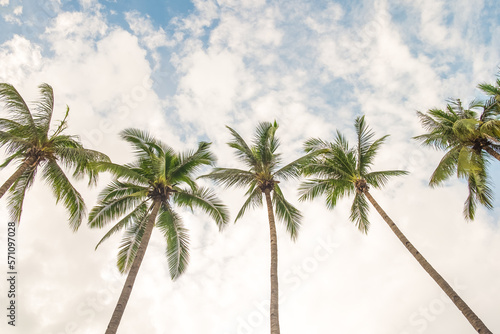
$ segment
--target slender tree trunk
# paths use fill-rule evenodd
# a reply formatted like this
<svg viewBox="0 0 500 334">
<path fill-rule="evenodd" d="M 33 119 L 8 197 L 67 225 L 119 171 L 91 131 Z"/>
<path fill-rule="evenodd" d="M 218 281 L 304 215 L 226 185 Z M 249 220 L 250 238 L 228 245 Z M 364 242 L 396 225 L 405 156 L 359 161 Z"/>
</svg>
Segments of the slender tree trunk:
<svg viewBox="0 0 500 334">
<path fill-rule="evenodd" d="M 485 334 L 493 334 L 461 298 L 445 280 L 427 261 L 410 242 L 399 229 L 391 219 L 379 205 L 371 195 L 367 189 L 364 193 L 368 199 L 399 239 L 415 258 L 424 269 L 442 289 L 448 296 L 471 324 L 478 333 Z"/>
<path fill-rule="evenodd" d="M 489 146 L 485 146 L 487 147 L 484 147 L 484 150 L 489 154 L 495 158 L 500 161 L 500 154 L 490 147 Z"/>
<path fill-rule="evenodd" d="M 115 334 L 117 330 L 122 317 L 129 298 L 131 294 L 134 283 L 144 256 L 153 230 L 156 217 L 160 208 L 161 202 L 157 200 L 155 200 L 152 211 L 148 219 L 145 231 L 130 270 L 127 276 L 125 283 L 118 301 L 107 328 L 105 334 Z"/>
<path fill-rule="evenodd" d="M 270 330 L 271 334 L 280 334 L 279 321 L 279 298 L 278 275 L 278 259 L 277 236 L 274 216 L 272 203 L 270 194 L 271 190 L 267 188 L 264 190 L 267 206 L 269 223 L 270 233 L 271 259 L 270 275 L 271 285 L 270 308 Z"/>
<path fill-rule="evenodd" d="M 36 157 L 32 156 L 23 161 L 23 162 L 10 178 L 0 187 L 0 198 L 4 197 L 3 196 L 16 180 L 23 174 L 26 169 L 36 162 Z"/>
</svg>

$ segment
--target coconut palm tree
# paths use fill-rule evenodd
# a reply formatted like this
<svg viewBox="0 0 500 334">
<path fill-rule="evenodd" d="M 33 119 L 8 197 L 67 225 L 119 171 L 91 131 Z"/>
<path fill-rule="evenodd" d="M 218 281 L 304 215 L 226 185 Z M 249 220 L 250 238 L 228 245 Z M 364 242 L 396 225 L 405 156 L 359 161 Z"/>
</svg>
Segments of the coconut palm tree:
<svg viewBox="0 0 500 334">
<path fill-rule="evenodd" d="M 97 204 L 89 213 L 89 227 L 94 228 L 101 228 L 113 221 L 119 220 L 104 236 L 96 248 L 105 240 L 118 231 L 125 230 L 118 254 L 117 266 L 122 273 L 128 273 L 124 286 L 109 324 L 106 333 L 116 333 L 145 253 L 154 227 L 158 228 L 165 238 L 167 246 L 166 250 L 171 278 L 175 280 L 185 271 L 189 260 L 188 243 L 188 231 L 184 226 L 180 215 L 174 209 L 174 205 L 180 208 L 190 208 L 197 207 L 208 214 L 221 230 L 228 220 L 227 209 L 209 189 L 197 186 L 193 176 L 201 167 L 214 164 L 215 158 L 209 150 L 210 143 L 201 142 L 196 150 L 179 153 L 147 133 L 136 129 L 127 129 L 121 132 L 121 137 L 134 147 L 136 160 L 130 164 L 120 165 L 109 162 L 98 163 L 96 168 L 100 171 L 107 171 L 114 175 L 114 180 L 100 193 Z"/>
<path fill-rule="evenodd" d="M 500 72 L 499 72 L 496 79 L 495 84 L 485 83 L 479 84 L 478 87 L 479 88 L 487 95 L 491 96 L 494 100 L 497 109 L 498 108 L 500 107 Z"/>
<path fill-rule="evenodd" d="M 76 231 L 80 225 L 85 213 L 85 207 L 83 199 L 79 193 L 72 185 L 62 168 L 69 168 L 74 170 L 73 177 L 80 178 L 87 173 L 90 178 L 90 184 L 96 182 L 96 174 L 91 167 L 91 162 L 102 161 L 109 161 L 108 157 L 102 153 L 84 148 L 76 136 L 67 135 L 62 132 L 67 128 L 68 106 L 64 117 L 55 130 L 50 131 L 50 125 L 52 118 L 54 103 L 54 96 L 52 87 L 47 84 L 40 85 L 41 98 L 35 105 L 35 110 L 33 114 L 19 93 L 12 85 L 5 83 L 0 83 L 0 100 L 4 102 L 9 118 L 0 118 L 0 147 L 6 147 L 7 157 L 0 168 L 4 168 L 13 162 L 18 163 L 17 169 L 0 188 L 0 198 L 10 189 L 10 194 L 8 202 L 11 217 L 14 221 L 19 222 L 26 192 L 32 185 L 39 167 L 42 171 L 42 177 L 50 186 L 58 202 L 61 200 L 69 213 L 69 223 L 72 229 Z"/>
<path fill-rule="evenodd" d="M 408 174 L 402 170 L 371 171 L 373 161 L 380 147 L 385 142 L 387 135 L 372 141 L 374 134 L 367 126 L 363 116 L 355 119 L 355 128 L 357 136 L 357 144 L 355 148 L 350 148 L 345 137 L 338 133 L 334 143 L 325 142 L 320 139 L 312 139 L 306 142 L 306 152 L 321 149 L 329 150 L 321 157 L 316 159 L 304 168 L 304 174 L 317 177 L 303 183 L 300 188 L 300 200 L 310 200 L 322 195 L 326 195 L 326 206 L 331 209 L 335 207 L 338 200 L 346 196 L 354 195 L 350 218 L 362 232 L 366 233 L 369 227 L 368 210 L 368 201 L 372 204 L 397 237 L 414 257 L 423 268 L 445 292 L 477 331 L 482 334 L 491 333 L 482 322 L 437 271 L 433 268 L 416 248 L 410 242 L 392 220 L 379 205 L 370 193 L 370 187 L 378 189 L 385 185 L 390 177 Z"/>
<path fill-rule="evenodd" d="M 241 218 L 249 208 L 261 207 L 263 205 L 262 196 L 266 201 L 270 233 L 271 260 L 270 273 L 271 292 L 270 301 L 270 322 L 271 334 L 276 334 L 280 333 L 279 324 L 279 312 L 278 265 L 278 259 L 277 236 L 275 222 L 275 215 L 286 224 L 286 228 L 292 239 L 296 239 L 300 225 L 301 213 L 289 202 L 285 198 L 279 185 L 280 181 L 298 177 L 300 173 L 300 168 L 313 154 L 302 157 L 280 168 L 281 157 L 277 152 L 279 142 L 275 135 L 278 125 L 275 120 L 274 123 L 264 122 L 258 123 L 253 143 L 250 147 L 239 134 L 231 128 L 227 126 L 233 138 L 228 144 L 231 148 L 235 149 L 236 156 L 249 169 L 223 168 L 216 168 L 210 173 L 203 176 L 213 180 L 218 184 L 227 187 L 235 186 L 247 188 L 247 198 L 236 217 L 235 221 Z"/>
<path fill-rule="evenodd" d="M 493 205 L 493 198 L 487 169 L 488 159 L 492 157 L 500 161 L 500 120 L 498 120 L 498 110 L 493 99 L 483 102 L 473 101 L 466 110 L 459 99 L 450 102 L 445 110 L 437 109 L 431 109 L 426 113 L 416 112 L 423 126 L 429 133 L 414 137 L 425 146 L 429 146 L 446 152 L 430 179 L 430 185 L 435 187 L 456 173 L 459 178 L 465 178 L 468 182 L 469 194 L 464 206 L 464 214 L 467 219 L 474 219 L 476 206 L 478 202 L 491 209 Z M 482 109 L 482 113 L 478 114 L 478 109 Z"/>
</svg>

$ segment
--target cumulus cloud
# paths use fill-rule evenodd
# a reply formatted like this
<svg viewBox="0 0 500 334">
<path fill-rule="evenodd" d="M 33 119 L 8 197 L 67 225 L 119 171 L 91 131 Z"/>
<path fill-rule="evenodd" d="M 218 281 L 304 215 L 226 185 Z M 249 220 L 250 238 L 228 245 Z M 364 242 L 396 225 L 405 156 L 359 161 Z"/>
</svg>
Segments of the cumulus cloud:
<svg viewBox="0 0 500 334">
<path fill-rule="evenodd" d="M 44 81 L 54 85 L 57 120 L 67 103 L 71 109 L 68 132 L 79 135 L 87 146 L 104 151 L 121 164 L 131 160 L 131 151 L 116 135 L 125 127 L 145 128 L 177 149 L 193 148 L 198 140 L 211 140 L 220 166 L 240 166 L 226 144 L 230 137 L 225 125 L 231 126 L 250 142 L 257 122 L 277 120 L 284 163 L 300 157 L 303 140 L 316 136 L 331 141 L 337 128 L 353 140 L 352 122 L 357 115 L 364 114 L 378 136 L 392 134 L 376 161 L 375 169 L 408 169 L 412 174 L 389 183 L 385 190 L 373 190 L 374 196 L 412 242 L 459 293 L 493 331 L 500 329 L 497 313 L 499 263 L 492 254 L 499 254 L 500 236 L 497 213 L 479 209 L 476 222 L 465 224 L 461 211 L 466 195 L 465 185 L 455 180 L 436 190 L 426 186 L 441 154 L 419 147 L 410 137 L 422 132 L 414 111 L 444 105 L 447 96 L 470 97 L 479 81 L 493 82 L 500 50 L 497 39 L 476 38 L 477 32 L 498 35 L 498 23 L 482 28 L 480 23 L 486 4 L 473 8 L 464 0 L 451 5 L 445 1 L 375 1 L 361 5 L 299 1 L 278 4 L 240 0 L 195 0 L 190 14 L 165 23 L 139 10 L 114 13 L 126 20 L 126 27 L 110 20 L 105 4 L 92 11 L 95 1 L 82 1 L 82 11 L 59 11 L 36 38 L 13 33 L 0 47 L 0 80 L 12 82 L 30 102 L 37 99 L 36 85 Z M 395 237 L 375 211 L 371 212 L 372 225 L 368 235 L 361 235 L 349 221 L 350 200 L 343 200 L 335 211 L 327 211 L 321 201 L 297 203 L 297 182 L 282 182 L 285 195 L 303 211 L 304 221 L 299 239 L 293 244 L 282 225 L 278 225 L 280 260 L 281 330 L 291 333 L 335 331 L 345 333 L 470 333 L 473 329 Z M 162 237 L 154 233 L 120 328 L 123 333 L 152 332 L 239 334 L 268 332 L 269 258 L 268 231 L 265 211 L 257 209 L 219 235 L 216 227 L 203 213 L 182 212 L 191 236 L 191 264 L 185 275 L 175 282 L 169 281 Z M 92 250 L 104 232 L 83 228 L 75 235 L 68 230 L 65 211 L 56 205 L 41 181 L 28 194 L 20 232 L 20 325 L 28 333 L 95 332 L 105 328 L 124 281 L 115 268 L 119 236 Z M 244 190 L 217 190 L 234 216 L 244 200 Z M 84 182 L 77 183 L 90 207 L 109 177 L 105 175 L 97 189 L 86 189 Z M 172 88 L 163 90 L 168 74 Z"/>
</svg>

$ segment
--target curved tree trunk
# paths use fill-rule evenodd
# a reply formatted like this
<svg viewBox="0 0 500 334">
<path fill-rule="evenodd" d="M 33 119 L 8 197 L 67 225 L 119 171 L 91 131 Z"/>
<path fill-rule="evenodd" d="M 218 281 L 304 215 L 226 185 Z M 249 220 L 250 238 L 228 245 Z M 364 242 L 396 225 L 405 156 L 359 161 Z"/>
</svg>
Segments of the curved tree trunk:
<svg viewBox="0 0 500 334">
<path fill-rule="evenodd" d="M 270 193 L 271 190 L 267 188 L 264 190 L 266 201 L 268 213 L 270 233 L 271 259 L 270 275 L 271 285 L 270 308 L 270 330 L 271 334 L 280 334 L 279 321 L 279 298 L 278 275 L 278 260 L 277 237 L 275 222 L 272 203 Z"/>
<path fill-rule="evenodd" d="M 427 261 L 410 242 L 399 229 L 391 219 L 379 205 L 371 195 L 367 189 L 364 193 L 368 199 L 399 239 L 415 258 L 424 269 L 444 291 L 471 324 L 478 333 L 485 334 L 493 334 L 470 308 L 444 279 Z"/>
<path fill-rule="evenodd" d="M 130 270 L 127 276 L 125 283 L 118 301 L 107 328 L 105 334 L 115 334 L 117 330 L 122 317 L 129 298 L 131 294 L 134 283 L 144 256 L 155 224 L 155 220 L 159 210 L 161 202 L 155 200 L 152 211 L 148 219 L 145 231 L 133 262 Z"/>
<path fill-rule="evenodd" d="M 30 157 L 23 161 L 23 162 L 10 178 L 0 187 L 0 198 L 4 197 L 3 196 L 16 180 L 23 174 L 26 169 L 36 162 L 36 157 Z"/>
<path fill-rule="evenodd" d="M 500 154 L 490 147 L 489 146 L 485 146 L 487 147 L 484 147 L 484 150 L 489 154 L 495 158 L 500 161 Z"/>
</svg>

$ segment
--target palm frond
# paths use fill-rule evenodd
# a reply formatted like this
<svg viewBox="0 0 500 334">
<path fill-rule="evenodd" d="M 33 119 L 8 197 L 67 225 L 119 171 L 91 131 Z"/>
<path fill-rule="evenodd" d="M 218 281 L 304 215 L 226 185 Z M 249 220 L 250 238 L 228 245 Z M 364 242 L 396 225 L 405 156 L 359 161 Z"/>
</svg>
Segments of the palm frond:
<svg viewBox="0 0 500 334">
<path fill-rule="evenodd" d="M 286 200 L 279 186 L 275 183 L 274 189 L 272 201 L 273 201 L 274 206 L 277 218 L 285 223 L 287 231 L 289 232 L 291 238 L 295 241 L 298 235 L 298 231 L 301 225 L 302 216 L 299 210 Z"/>
<path fill-rule="evenodd" d="M 454 174 L 457 170 L 458 158 L 460 151 L 461 147 L 454 147 L 447 151 L 439 163 L 432 175 L 430 179 L 429 186 L 434 187 L 440 184 Z"/>
<path fill-rule="evenodd" d="M 128 128 L 121 131 L 120 134 L 121 138 L 130 143 L 134 148 L 134 152 L 139 159 L 146 159 L 150 158 L 154 156 L 156 157 L 163 156 L 165 151 L 171 150 L 171 148 L 166 145 L 149 134 L 148 132 L 133 128 Z"/>
<path fill-rule="evenodd" d="M 110 237 L 114 234 L 125 228 L 128 228 L 134 224 L 140 223 L 147 218 L 148 208 L 147 201 L 145 200 L 140 204 L 131 212 L 115 224 L 101 239 L 95 247 L 96 250 L 99 246 L 99 245 Z"/>
<path fill-rule="evenodd" d="M 277 170 L 273 175 L 275 179 L 283 180 L 294 179 L 300 177 L 304 168 L 311 162 L 312 162 L 315 157 L 321 154 L 328 152 L 328 149 L 319 149 L 312 151 L 308 154 L 307 154 L 284 166 Z"/>
<path fill-rule="evenodd" d="M 232 134 L 233 138 L 230 142 L 226 143 L 232 148 L 235 149 L 235 155 L 250 168 L 254 168 L 258 163 L 253 151 L 247 144 L 244 140 L 235 130 L 228 126 L 226 126 Z"/>
<path fill-rule="evenodd" d="M 111 198 L 105 201 L 101 201 L 93 207 L 89 214 L 89 226 L 92 228 L 101 228 L 105 225 L 121 216 L 127 212 L 133 209 L 144 200 L 144 193 L 134 193 L 115 198 Z M 101 193 L 99 196 L 106 197 L 106 194 Z"/>
<path fill-rule="evenodd" d="M 8 205 L 10 217 L 14 222 L 19 223 L 23 207 L 25 196 L 28 189 L 32 186 L 37 169 L 37 165 L 33 167 L 28 167 L 24 172 L 13 184 L 9 190 L 10 192 L 8 199 Z"/>
<path fill-rule="evenodd" d="M 217 184 L 223 186 L 227 188 L 232 186 L 243 187 L 250 185 L 255 179 L 255 174 L 251 172 L 239 169 L 229 168 L 215 168 L 208 174 L 200 176 L 200 178 L 207 178 L 213 180 Z"/>
<path fill-rule="evenodd" d="M 489 181 L 484 173 L 470 173 L 468 176 L 468 187 L 469 193 L 464 205 L 464 216 L 469 220 L 473 220 L 475 217 L 475 213 L 478 202 L 485 206 L 486 208 L 491 209 L 493 208 L 493 194 L 491 189 L 489 185 Z"/>
<path fill-rule="evenodd" d="M 169 265 L 169 269 L 171 277 L 174 280 L 178 278 L 186 270 L 189 260 L 189 238 L 188 231 L 184 226 L 180 216 L 167 205 L 164 204 L 161 208 L 156 225 L 162 233 L 166 240 L 167 244 L 166 253 Z"/>
<path fill-rule="evenodd" d="M 239 211 L 235 219 L 235 222 L 239 220 L 245 214 L 247 210 L 253 208 L 262 207 L 263 202 L 262 201 L 262 192 L 260 188 L 256 185 L 256 182 L 253 182 L 246 193 L 247 198 L 245 202 Z"/>
<path fill-rule="evenodd" d="M 143 237 L 149 217 L 149 214 L 146 214 L 127 228 L 123 238 L 120 244 L 119 249 L 117 260 L 117 267 L 121 273 L 125 273 L 129 271 L 135 258 Z M 148 212 L 151 211 L 149 207 Z"/>
<path fill-rule="evenodd" d="M 310 153 L 311 152 L 320 150 L 329 149 L 331 145 L 327 142 L 319 138 L 309 138 L 304 144 L 304 149 L 306 153 Z"/>
<path fill-rule="evenodd" d="M 35 122 L 29 109 L 26 103 L 22 97 L 16 89 L 12 85 L 5 83 L 0 83 L 0 101 L 4 102 L 6 108 L 4 109 L 10 114 L 10 119 L 22 125 L 30 128 L 32 133 L 37 134 L 37 128 Z"/>
<path fill-rule="evenodd" d="M 179 207 L 188 207 L 190 208 L 197 207 L 209 215 L 216 223 L 221 231 L 229 221 L 229 213 L 227 208 L 215 195 L 210 189 L 201 187 L 193 191 L 178 191 L 173 194 L 173 200 Z"/>
<path fill-rule="evenodd" d="M 150 184 L 150 180 L 130 165 L 121 165 L 109 162 L 103 161 L 91 163 L 91 168 L 99 172 L 110 172 L 114 176 L 123 180 L 135 183 L 146 186 Z"/>
<path fill-rule="evenodd" d="M 182 153 L 178 155 L 178 162 L 169 174 L 171 179 L 174 184 L 179 180 L 183 181 L 188 177 L 200 169 L 200 167 L 205 166 L 213 165 L 215 161 L 215 157 L 210 150 L 210 143 L 200 142 L 198 147 L 196 151 L 189 151 Z"/>
<path fill-rule="evenodd" d="M 255 137 L 253 141 L 254 145 L 254 155 L 256 156 L 258 164 L 257 166 L 256 172 L 269 172 L 273 171 L 275 166 L 280 162 L 280 154 L 275 153 L 279 146 L 279 142 L 275 135 L 278 126 L 276 122 L 272 123 L 268 122 L 261 122 L 257 125 Z"/>
<path fill-rule="evenodd" d="M 78 191 L 73 186 L 62 170 L 55 161 L 49 159 L 43 168 L 43 178 L 50 186 L 56 198 L 56 204 L 61 200 L 69 213 L 69 223 L 74 232 L 78 229 L 85 214 L 86 208 L 82 197 Z"/>
<path fill-rule="evenodd" d="M 354 222 L 357 228 L 362 232 L 366 234 L 368 231 L 370 223 L 368 219 L 368 213 L 369 207 L 366 198 L 363 194 L 356 192 L 353 203 L 351 209 L 350 220 Z"/>
<path fill-rule="evenodd" d="M 380 171 L 372 172 L 365 174 L 364 178 L 368 184 L 378 189 L 384 187 L 391 177 L 396 176 L 400 176 L 407 175 L 410 173 L 409 172 L 401 170 L 388 170 L 386 171 Z"/>
<path fill-rule="evenodd" d="M 48 138 L 48 133 L 52 117 L 54 104 L 54 97 L 53 90 L 51 86 L 43 82 L 39 87 L 42 96 L 38 101 L 35 108 L 36 112 L 33 117 L 38 130 L 41 137 Z"/>
</svg>

